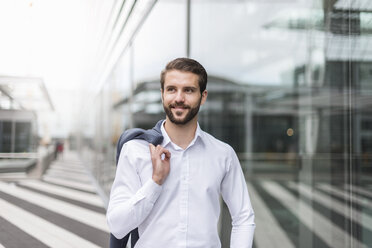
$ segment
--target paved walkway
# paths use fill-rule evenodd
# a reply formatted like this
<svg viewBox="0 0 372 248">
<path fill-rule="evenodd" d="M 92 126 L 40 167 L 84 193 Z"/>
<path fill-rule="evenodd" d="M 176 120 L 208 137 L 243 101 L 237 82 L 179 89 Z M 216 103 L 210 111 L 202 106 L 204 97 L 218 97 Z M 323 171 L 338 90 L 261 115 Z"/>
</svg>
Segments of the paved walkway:
<svg viewBox="0 0 372 248">
<path fill-rule="evenodd" d="M 102 201 L 97 194 L 90 177 L 75 153 L 64 154 L 64 158 L 53 162 L 41 180 L 30 179 L 6 180 L 0 180 L 0 247 L 13 248 L 28 247 L 37 248 L 46 247 L 67 248 L 71 247 L 88 248 L 109 246 L 109 233 L 105 217 L 105 211 Z"/>
<path fill-rule="evenodd" d="M 91 180 L 82 163 L 75 154 L 65 154 L 64 159 L 57 160 L 50 167 L 41 180 L 23 178 L 9 175 L 16 179 L 10 180 L 0 176 L 0 248 L 16 248 L 25 247 L 29 248 L 48 247 L 75 247 L 84 248 L 109 246 L 109 233 L 105 217 L 105 212 L 102 201 L 98 196 Z M 311 247 L 372 247 L 372 185 L 353 186 L 341 184 L 337 185 L 332 185 L 319 182 L 311 186 L 290 180 L 254 180 L 248 184 L 253 206 L 255 210 L 257 227 L 255 233 L 254 248 L 277 247 L 300 247 L 308 240 L 312 241 Z M 348 228 L 350 224 L 357 230 L 350 235 Z M 352 203 L 353 209 L 349 209 Z"/>
</svg>

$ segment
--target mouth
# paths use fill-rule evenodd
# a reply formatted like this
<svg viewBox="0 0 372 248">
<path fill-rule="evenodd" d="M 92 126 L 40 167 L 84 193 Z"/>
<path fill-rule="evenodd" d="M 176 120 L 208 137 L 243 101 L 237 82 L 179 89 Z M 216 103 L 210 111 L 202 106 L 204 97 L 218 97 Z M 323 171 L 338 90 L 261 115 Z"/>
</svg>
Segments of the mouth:
<svg viewBox="0 0 372 248">
<path fill-rule="evenodd" d="M 187 110 L 185 109 L 190 109 L 190 107 L 188 106 L 183 105 L 181 106 L 174 105 L 170 105 L 170 108 L 173 109 L 180 111 Z"/>
<path fill-rule="evenodd" d="M 175 117 L 179 117 L 183 116 L 187 112 L 190 107 L 184 105 L 180 106 L 175 105 L 171 105 L 170 108 L 171 110 L 172 108 L 172 111 Z"/>
<path fill-rule="evenodd" d="M 178 111 L 182 111 L 188 109 L 184 107 L 174 107 L 172 108 Z"/>
</svg>

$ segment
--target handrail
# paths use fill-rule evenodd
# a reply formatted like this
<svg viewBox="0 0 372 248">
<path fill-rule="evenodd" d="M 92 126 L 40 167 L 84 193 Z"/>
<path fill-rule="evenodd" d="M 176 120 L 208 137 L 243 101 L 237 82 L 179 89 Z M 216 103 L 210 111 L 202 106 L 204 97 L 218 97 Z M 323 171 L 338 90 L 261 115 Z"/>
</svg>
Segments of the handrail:
<svg viewBox="0 0 372 248">
<path fill-rule="evenodd" d="M 38 153 L 34 152 L 30 153 L 0 153 L 0 158 L 21 158 L 19 159 L 26 158 L 38 158 Z"/>
<path fill-rule="evenodd" d="M 345 158 L 345 154 L 343 153 L 315 153 L 311 154 L 291 153 L 276 153 L 272 152 L 262 153 L 247 153 L 241 152 L 243 153 L 237 153 L 239 159 L 242 160 L 287 160 L 310 159 L 330 159 L 341 158 L 339 159 Z M 372 159 L 372 153 L 355 153 L 351 154 L 352 159 L 353 158 Z M 347 157 L 350 154 L 346 154 Z"/>
</svg>

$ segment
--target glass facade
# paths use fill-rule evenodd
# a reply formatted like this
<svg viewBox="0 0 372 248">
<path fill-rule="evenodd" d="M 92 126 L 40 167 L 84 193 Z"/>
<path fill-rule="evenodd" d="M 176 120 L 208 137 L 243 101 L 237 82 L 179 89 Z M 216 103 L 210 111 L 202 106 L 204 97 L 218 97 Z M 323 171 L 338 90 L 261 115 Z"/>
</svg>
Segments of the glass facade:
<svg viewBox="0 0 372 248">
<path fill-rule="evenodd" d="M 1 152 L 8 153 L 10 153 L 12 150 L 12 122 L 10 121 L 2 121 L 0 125 L 1 127 Z"/>
<path fill-rule="evenodd" d="M 0 110 L 0 153 L 31 153 L 37 151 L 37 141 L 38 141 L 36 132 L 37 128 L 36 117 L 35 113 L 31 111 L 15 110 Z"/>
<path fill-rule="evenodd" d="M 131 127 L 150 128 L 160 119 L 164 117 L 160 96 L 160 72 L 167 62 L 174 58 L 189 56 L 204 65 L 209 74 L 207 103 L 201 109 L 199 120 L 202 129 L 233 146 L 239 157 L 247 182 L 256 216 L 257 225 L 254 242 L 254 247 L 372 247 L 372 45 L 372 2 L 342 0 L 278 1 L 177 1 L 158 0 L 132 41 L 119 58 L 81 123 L 88 129 L 81 131 L 81 149 L 104 193 L 107 198 L 115 173 L 115 162 L 116 142 L 123 131 Z M 221 214 L 220 231 L 222 246 L 229 247 L 230 217 L 225 206 Z"/>
</svg>

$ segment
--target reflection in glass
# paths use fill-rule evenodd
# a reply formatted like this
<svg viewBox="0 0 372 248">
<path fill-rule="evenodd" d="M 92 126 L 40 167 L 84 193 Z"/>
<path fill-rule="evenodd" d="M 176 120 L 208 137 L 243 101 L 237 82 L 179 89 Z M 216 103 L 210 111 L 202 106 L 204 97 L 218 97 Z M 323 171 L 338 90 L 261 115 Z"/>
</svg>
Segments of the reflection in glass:
<svg viewBox="0 0 372 248">
<path fill-rule="evenodd" d="M 246 176 L 256 215 L 255 247 L 308 247 L 372 247 L 372 166 L 372 7 L 368 1 L 349 1 L 313 0 L 309 1 L 191 1 L 190 56 L 201 62 L 209 73 L 208 98 L 200 113 L 200 126 L 206 131 L 233 146 L 237 152 Z M 158 119 L 164 118 L 159 88 L 159 75 L 166 62 L 175 57 L 185 56 L 187 44 L 186 35 L 187 1 L 158 1 L 131 45 L 122 55 L 100 93 L 92 112 L 95 125 L 95 133 L 88 136 L 93 171 L 108 196 L 115 171 L 115 144 L 121 132 L 130 127 L 151 128 Z M 228 247 L 231 223 L 227 208 L 223 207 L 219 225 L 222 247 Z"/>
<path fill-rule="evenodd" d="M 1 152 L 6 153 L 10 153 L 12 148 L 11 149 L 12 139 L 12 122 L 8 121 L 2 121 L 1 123 L 0 121 L 1 133 Z"/>
<path fill-rule="evenodd" d="M 27 122 L 16 122 L 15 127 L 15 152 L 30 152 L 31 150 L 31 123 Z"/>
</svg>

